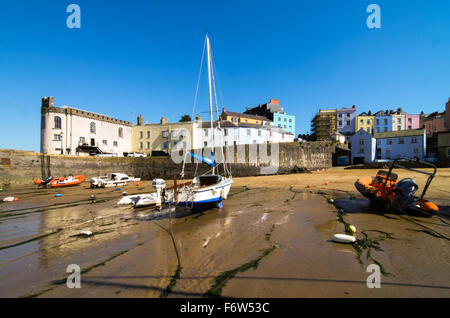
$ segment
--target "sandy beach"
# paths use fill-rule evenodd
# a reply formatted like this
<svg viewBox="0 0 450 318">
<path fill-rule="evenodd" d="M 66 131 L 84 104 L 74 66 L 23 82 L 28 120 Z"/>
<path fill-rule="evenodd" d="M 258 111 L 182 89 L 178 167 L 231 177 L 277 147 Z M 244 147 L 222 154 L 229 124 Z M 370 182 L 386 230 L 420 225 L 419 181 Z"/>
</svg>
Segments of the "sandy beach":
<svg viewBox="0 0 450 318">
<path fill-rule="evenodd" d="M 89 189 L 87 181 L 78 187 L 59 189 L 38 189 L 31 187 L 0 192 L 2 198 L 10 195 L 18 197 L 18 202 L 0 203 L 0 297 L 295 297 L 450 297 L 450 169 L 439 169 L 425 197 L 440 206 L 439 214 L 430 218 L 402 215 L 373 208 L 355 189 L 354 183 L 358 177 L 376 174 L 376 170 L 348 170 L 334 168 L 324 171 L 298 174 L 235 178 L 228 198 L 221 209 L 214 209 L 195 214 L 184 211 L 165 213 L 155 218 L 153 209 L 136 209 L 116 205 L 124 190 L 129 194 L 153 192 L 150 181 L 134 182 L 121 188 Z M 355 225 L 357 239 L 367 238 L 371 243 L 359 252 L 351 245 L 331 242 L 332 234 L 344 232 L 344 223 Z M 368 288 L 366 282 L 368 275 L 367 266 L 376 263 L 382 267 L 381 288 Z M 81 267 L 81 289 L 66 287 L 67 268 L 72 263 Z M 421 191 L 426 179 L 425 175 L 398 170 L 399 178 L 414 177 Z M 93 231 L 92 237 L 82 237 L 78 235 L 83 230 Z M 327 201 L 334 198 L 334 205 Z"/>
</svg>

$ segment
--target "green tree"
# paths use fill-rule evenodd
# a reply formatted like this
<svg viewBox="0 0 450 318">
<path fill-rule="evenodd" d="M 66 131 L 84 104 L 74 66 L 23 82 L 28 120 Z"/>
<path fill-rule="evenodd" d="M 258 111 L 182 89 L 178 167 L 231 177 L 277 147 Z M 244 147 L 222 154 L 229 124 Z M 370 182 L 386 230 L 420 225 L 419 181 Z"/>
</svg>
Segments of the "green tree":
<svg viewBox="0 0 450 318">
<path fill-rule="evenodd" d="M 187 122 L 192 121 L 191 117 L 190 116 L 186 114 L 187 115 L 183 115 L 179 121 L 180 122 Z"/>
</svg>

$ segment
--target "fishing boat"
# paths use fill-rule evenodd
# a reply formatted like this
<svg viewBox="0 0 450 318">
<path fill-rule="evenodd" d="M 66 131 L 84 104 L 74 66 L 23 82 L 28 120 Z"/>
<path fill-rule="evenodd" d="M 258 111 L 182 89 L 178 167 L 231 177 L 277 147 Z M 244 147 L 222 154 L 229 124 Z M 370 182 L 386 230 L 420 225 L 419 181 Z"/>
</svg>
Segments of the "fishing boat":
<svg viewBox="0 0 450 318">
<path fill-rule="evenodd" d="M 86 177 L 83 175 L 71 175 L 61 178 L 54 178 L 51 176 L 45 179 L 41 180 L 35 180 L 35 184 L 36 184 L 42 187 L 52 188 L 56 188 L 73 186 L 78 185 L 85 181 Z"/>
<path fill-rule="evenodd" d="M 360 178 L 355 182 L 356 189 L 364 196 L 369 199 L 372 204 L 387 210 L 392 210 L 407 214 L 423 216 L 431 216 L 439 211 L 438 205 L 424 199 L 425 194 L 435 175 L 437 170 L 436 166 L 430 163 L 406 158 L 401 158 L 393 161 L 390 167 L 389 171 L 381 170 L 373 177 L 369 176 Z M 429 175 L 420 197 L 414 196 L 419 187 L 413 179 L 407 178 L 398 181 L 398 175 L 391 171 L 396 167 L 423 174 Z M 398 163 L 400 159 L 405 161 L 414 162 L 420 162 L 433 168 L 433 172 L 425 171 L 406 167 Z"/>
<path fill-rule="evenodd" d="M 91 188 L 114 187 L 114 186 L 125 185 L 129 182 L 135 181 L 139 181 L 142 179 L 140 178 L 131 177 L 123 173 L 111 173 L 106 176 L 102 176 L 91 178 L 90 183 Z"/>
<path fill-rule="evenodd" d="M 209 104 L 211 135 L 211 154 L 210 158 L 204 157 L 191 152 L 187 152 L 184 159 L 182 171 L 180 175 L 184 178 L 184 169 L 187 155 L 210 166 L 211 170 L 207 173 L 202 175 L 196 176 L 189 182 L 178 185 L 175 179 L 175 185 L 165 191 L 165 203 L 174 203 L 178 206 L 188 207 L 194 211 L 204 210 L 213 207 L 223 207 L 222 203 L 228 196 L 233 181 L 230 170 L 225 161 L 217 163 L 214 156 L 215 143 L 216 137 L 219 138 L 220 136 L 215 136 L 216 133 L 214 127 L 216 126 L 217 134 L 223 134 L 219 121 L 215 123 L 213 119 L 213 97 L 215 102 L 217 118 L 218 116 L 218 104 L 216 90 L 214 80 L 214 64 L 212 60 L 212 56 L 210 39 L 207 33 L 205 39 L 205 43 L 207 54 L 207 63 L 209 90 Z M 222 173 L 218 173 L 221 165 L 223 169 Z M 223 147 L 218 148 L 223 152 Z M 203 56 L 201 63 L 203 65 Z M 224 158 L 223 153 L 221 158 Z"/>
</svg>

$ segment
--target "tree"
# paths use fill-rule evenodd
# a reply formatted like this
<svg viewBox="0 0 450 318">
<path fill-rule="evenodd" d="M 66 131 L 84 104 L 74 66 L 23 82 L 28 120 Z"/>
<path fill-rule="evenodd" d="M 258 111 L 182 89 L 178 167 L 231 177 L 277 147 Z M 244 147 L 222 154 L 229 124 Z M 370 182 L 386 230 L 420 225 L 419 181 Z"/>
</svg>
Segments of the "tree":
<svg viewBox="0 0 450 318">
<path fill-rule="evenodd" d="M 179 121 L 180 122 L 187 122 L 192 121 L 191 117 L 190 116 L 186 114 L 187 115 L 183 115 Z"/>
</svg>

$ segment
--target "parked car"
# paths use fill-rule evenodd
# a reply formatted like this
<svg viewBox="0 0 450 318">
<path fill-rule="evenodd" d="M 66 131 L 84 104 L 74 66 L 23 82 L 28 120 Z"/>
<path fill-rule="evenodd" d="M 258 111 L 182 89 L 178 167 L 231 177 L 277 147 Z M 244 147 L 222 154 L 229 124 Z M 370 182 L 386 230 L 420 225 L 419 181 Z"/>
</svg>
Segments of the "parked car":
<svg viewBox="0 0 450 318">
<path fill-rule="evenodd" d="M 135 152 L 131 153 L 129 153 L 128 152 L 127 157 L 146 157 L 146 154 Z"/>
</svg>

